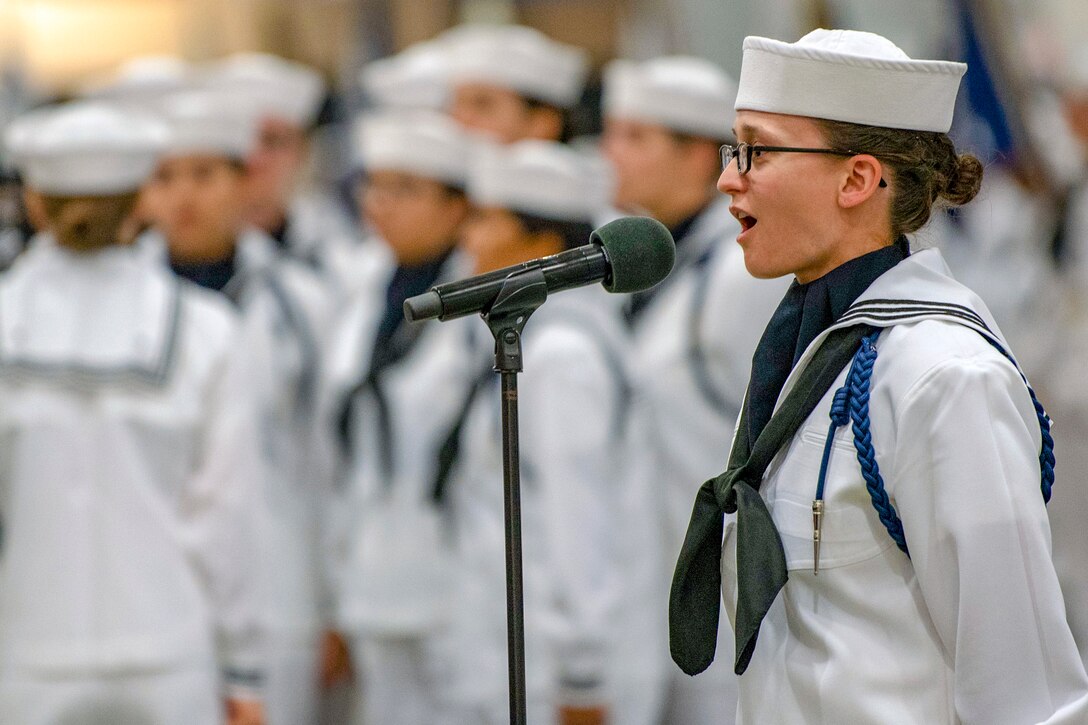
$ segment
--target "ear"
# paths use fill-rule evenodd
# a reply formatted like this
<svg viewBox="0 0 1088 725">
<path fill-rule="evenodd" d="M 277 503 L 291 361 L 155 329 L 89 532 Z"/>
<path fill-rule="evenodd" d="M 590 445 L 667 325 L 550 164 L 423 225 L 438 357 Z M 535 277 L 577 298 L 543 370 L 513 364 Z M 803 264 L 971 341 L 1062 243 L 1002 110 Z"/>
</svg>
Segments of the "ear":
<svg viewBox="0 0 1088 725">
<path fill-rule="evenodd" d="M 563 121 L 561 112 L 555 109 L 546 107 L 539 107 L 530 109 L 529 126 L 528 130 L 530 138 L 544 140 L 557 140 L 561 138 L 563 129 Z"/>
<path fill-rule="evenodd" d="M 49 226 L 49 222 L 44 199 L 40 193 L 28 187 L 24 187 L 23 192 L 23 201 L 27 216 L 27 219 L 36 231 L 45 231 Z"/>
<path fill-rule="evenodd" d="M 881 163 L 873 156 L 866 154 L 860 154 L 847 159 L 846 173 L 839 188 L 838 201 L 842 208 L 854 208 L 864 203 L 878 193 L 886 192 L 886 185 L 883 178 L 883 168 Z"/>
</svg>

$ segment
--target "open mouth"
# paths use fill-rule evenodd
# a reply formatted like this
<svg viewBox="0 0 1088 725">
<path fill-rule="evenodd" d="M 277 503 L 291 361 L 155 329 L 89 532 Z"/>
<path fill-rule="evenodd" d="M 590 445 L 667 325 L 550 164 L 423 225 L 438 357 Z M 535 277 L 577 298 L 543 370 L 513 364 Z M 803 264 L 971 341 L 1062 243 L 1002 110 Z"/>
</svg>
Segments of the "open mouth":
<svg viewBox="0 0 1088 725">
<path fill-rule="evenodd" d="M 734 210 L 734 215 L 742 227 L 742 232 L 747 232 L 757 224 L 757 219 L 754 217 L 740 210 Z"/>
</svg>

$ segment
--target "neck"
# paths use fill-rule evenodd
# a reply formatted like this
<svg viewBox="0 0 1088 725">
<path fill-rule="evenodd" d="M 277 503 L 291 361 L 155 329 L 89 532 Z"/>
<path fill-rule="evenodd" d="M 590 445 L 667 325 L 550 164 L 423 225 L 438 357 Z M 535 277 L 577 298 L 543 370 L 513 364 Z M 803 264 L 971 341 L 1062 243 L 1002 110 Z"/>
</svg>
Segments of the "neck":
<svg viewBox="0 0 1088 725">
<path fill-rule="evenodd" d="M 249 210 L 248 216 L 250 223 L 269 234 L 274 234 L 284 229 L 287 222 L 287 210 L 285 205 L 265 205 L 260 207 L 254 207 Z"/>
<path fill-rule="evenodd" d="M 397 265 L 400 269 L 409 271 L 425 269 L 442 265 L 452 255 L 455 243 L 451 243 L 449 247 L 444 250 L 429 257 L 401 256 L 397 256 Z"/>
<path fill-rule="evenodd" d="M 838 243 L 833 245 L 826 256 L 806 269 L 795 271 L 795 275 L 799 283 L 806 284 L 822 277 L 833 270 L 852 260 L 893 244 L 895 240 L 888 236 L 887 232 L 869 231 L 861 230 L 849 235 L 840 236 Z"/>
<path fill-rule="evenodd" d="M 238 235 L 231 235 L 191 246 L 175 244 L 168 244 L 170 251 L 169 255 L 172 262 L 190 265 L 202 264 L 219 262 L 233 257 L 238 241 Z"/>
</svg>

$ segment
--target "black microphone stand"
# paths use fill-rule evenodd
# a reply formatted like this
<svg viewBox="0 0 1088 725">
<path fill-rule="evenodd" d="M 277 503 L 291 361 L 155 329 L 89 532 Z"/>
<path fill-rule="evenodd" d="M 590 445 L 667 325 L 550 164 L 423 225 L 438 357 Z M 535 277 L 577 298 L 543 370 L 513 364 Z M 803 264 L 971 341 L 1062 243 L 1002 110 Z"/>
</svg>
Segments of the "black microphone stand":
<svg viewBox="0 0 1088 725">
<path fill-rule="evenodd" d="M 546 301 L 548 289 L 543 272 L 538 267 L 509 275 L 490 309 L 481 314 L 495 338 L 495 371 L 500 373 L 506 551 L 508 656 L 510 712 L 510 725 L 526 725 L 526 691 L 520 485 L 520 460 L 518 422 L 518 397 L 517 374 L 523 370 L 521 334 L 530 315 Z"/>
</svg>

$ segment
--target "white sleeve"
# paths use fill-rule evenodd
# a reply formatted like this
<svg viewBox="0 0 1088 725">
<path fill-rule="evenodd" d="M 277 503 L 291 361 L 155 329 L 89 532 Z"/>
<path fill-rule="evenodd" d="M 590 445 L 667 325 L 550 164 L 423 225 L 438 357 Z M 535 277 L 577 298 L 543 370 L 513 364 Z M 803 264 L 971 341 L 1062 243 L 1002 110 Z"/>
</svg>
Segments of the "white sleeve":
<svg viewBox="0 0 1088 725">
<path fill-rule="evenodd" d="M 310 484 L 315 489 L 317 498 L 317 571 L 315 575 L 317 586 L 318 615 L 324 628 L 337 629 L 338 591 L 340 587 L 337 581 L 343 563 L 340 559 L 349 539 L 352 521 L 349 492 L 343 489 L 348 462 L 345 458 L 339 432 L 339 419 L 342 392 L 331 385 L 327 366 L 323 365 L 310 441 Z"/>
<path fill-rule="evenodd" d="M 300 285 L 296 294 L 315 347 L 315 376 L 309 415 L 297 417 L 296 434 L 302 463 L 299 470 L 307 477 L 298 484 L 313 492 L 317 513 L 311 538 L 315 549 L 315 566 L 314 578 L 318 608 L 317 615 L 323 628 L 334 629 L 335 609 L 333 557 L 339 542 L 335 537 L 336 527 L 325 524 L 336 520 L 343 503 L 337 492 L 336 482 L 342 466 L 336 416 L 339 412 L 334 406 L 337 402 L 330 397 L 328 358 L 336 320 L 331 295 L 327 289 L 312 286 L 307 290 Z"/>
<path fill-rule="evenodd" d="M 1051 556 L 1050 533 L 1040 487 L 1038 423 L 1022 379 L 1009 363 L 989 349 L 985 354 L 949 359 L 930 369 L 904 396 L 897 417 L 894 502 L 900 515 L 920 589 L 953 670 L 955 713 L 964 724 L 1088 723 L 1088 681 L 1069 629 Z"/>
<path fill-rule="evenodd" d="M 614 522 L 616 505 L 610 501 L 610 491 L 621 485 L 610 465 L 617 445 L 614 428 L 617 397 L 616 371 L 611 371 L 597 346 L 581 332 L 553 328 L 542 330 L 527 353 L 526 374 L 521 377 L 521 401 L 522 439 L 531 467 L 531 481 L 540 491 L 551 601 L 556 619 L 556 644 L 562 698 L 572 703 L 602 703 L 607 649 L 619 599 L 618 571 L 614 553 L 617 527 Z"/>
<path fill-rule="evenodd" d="M 182 510 L 194 562 L 210 599 L 220 663 L 228 695 L 252 697 L 261 692 L 264 635 L 259 560 L 257 552 L 259 493 L 263 471 L 259 449 L 255 403 L 248 387 L 241 355 L 226 354 L 206 391 L 205 418 L 197 463 L 185 493 Z"/>
</svg>

